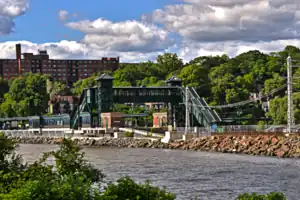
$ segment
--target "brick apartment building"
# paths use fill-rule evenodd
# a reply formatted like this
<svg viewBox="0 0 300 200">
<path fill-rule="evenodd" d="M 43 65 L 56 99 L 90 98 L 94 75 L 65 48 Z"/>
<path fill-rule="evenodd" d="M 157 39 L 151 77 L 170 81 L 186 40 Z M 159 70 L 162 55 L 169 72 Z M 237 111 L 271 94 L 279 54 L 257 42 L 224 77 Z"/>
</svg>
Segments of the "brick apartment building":
<svg viewBox="0 0 300 200">
<path fill-rule="evenodd" d="M 13 77 L 21 76 L 29 72 L 36 73 L 47 74 L 51 76 L 54 81 L 60 81 L 70 86 L 78 80 L 86 78 L 97 72 L 102 72 L 106 70 L 110 70 L 114 71 L 119 68 L 119 57 L 114 58 L 104 57 L 100 60 L 80 60 L 50 59 L 48 54 L 46 50 L 40 50 L 36 56 L 32 53 L 21 53 L 21 44 L 16 44 L 16 59 L 0 59 L 0 73 L 3 79 L 7 80 Z"/>
</svg>

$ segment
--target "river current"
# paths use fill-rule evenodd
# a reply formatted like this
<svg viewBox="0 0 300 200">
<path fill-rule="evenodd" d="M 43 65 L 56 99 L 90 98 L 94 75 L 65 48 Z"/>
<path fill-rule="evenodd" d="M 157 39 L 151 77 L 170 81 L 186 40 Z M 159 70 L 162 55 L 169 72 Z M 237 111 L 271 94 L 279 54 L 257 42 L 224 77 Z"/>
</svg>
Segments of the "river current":
<svg viewBox="0 0 300 200">
<path fill-rule="evenodd" d="M 283 192 L 287 196 L 288 200 L 300 200 L 300 160 L 288 159 L 281 159 L 266 157 L 258 157 L 243 155 L 212 153 L 176 150 L 149 149 L 111 148 L 85 148 L 84 150 L 89 161 L 104 173 L 109 181 L 113 181 L 119 178 L 128 175 L 138 182 L 149 180 L 156 186 L 165 186 L 167 190 L 177 194 L 177 199 L 184 200 L 188 200 L 197 196 L 199 200 L 232 200 L 236 198 L 239 193 L 250 192 L 265 193 L 275 191 Z M 42 153 L 58 148 L 53 145 L 27 145 L 20 145 L 19 153 L 23 155 L 25 161 L 31 163 L 40 157 Z"/>
</svg>

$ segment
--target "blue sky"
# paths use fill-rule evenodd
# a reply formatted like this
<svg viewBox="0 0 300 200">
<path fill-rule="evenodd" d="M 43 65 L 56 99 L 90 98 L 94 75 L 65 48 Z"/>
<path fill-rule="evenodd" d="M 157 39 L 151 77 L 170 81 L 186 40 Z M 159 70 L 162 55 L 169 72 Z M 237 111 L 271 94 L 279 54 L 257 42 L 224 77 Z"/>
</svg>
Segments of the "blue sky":
<svg viewBox="0 0 300 200">
<path fill-rule="evenodd" d="M 66 10 L 73 14 L 78 14 L 78 17 L 71 17 L 72 20 L 87 19 L 93 20 L 101 17 L 116 22 L 120 21 L 140 19 L 141 16 L 146 13 L 151 13 L 153 10 L 161 8 L 165 5 L 170 4 L 176 4 L 176 1 L 168 0 L 154 0 L 141 2 L 141 0 L 93 0 L 53 0 L 49 1 L 45 0 L 30 0 L 30 7 L 25 14 L 15 19 L 16 27 L 16 32 L 6 36 L 0 37 L 0 41 L 15 40 L 27 40 L 38 43 L 55 42 L 65 39 L 74 40 L 79 40 L 84 34 L 77 31 L 73 31 L 65 27 L 58 17 L 58 12 L 61 10 Z"/>
<path fill-rule="evenodd" d="M 178 54 L 184 61 L 188 61 L 198 56 L 217 55 L 225 54 L 232 56 L 251 50 L 257 49 L 267 53 L 281 50 L 287 45 L 300 46 L 300 14 L 299 10 L 300 0 L 233 0 L 229 1 L 211 0 L 98 0 L 53 0 L 49 1 L 43 0 L 0 0 L 0 57 L 9 58 L 14 56 L 14 44 L 21 41 L 23 51 L 36 53 L 38 49 L 47 49 L 51 58 L 98 58 L 104 56 L 120 56 L 122 62 L 135 62 L 153 60 L 159 55 L 168 52 Z M 66 14 L 66 20 L 60 17 L 62 13 Z"/>
</svg>

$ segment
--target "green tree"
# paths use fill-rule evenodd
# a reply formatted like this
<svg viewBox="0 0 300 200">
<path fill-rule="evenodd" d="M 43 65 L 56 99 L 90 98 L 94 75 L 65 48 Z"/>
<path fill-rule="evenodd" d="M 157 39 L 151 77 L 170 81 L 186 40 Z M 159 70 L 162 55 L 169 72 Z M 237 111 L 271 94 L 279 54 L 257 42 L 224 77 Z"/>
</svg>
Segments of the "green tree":
<svg viewBox="0 0 300 200">
<path fill-rule="evenodd" d="M 18 173 L 22 172 L 26 167 L 26 165 L 22 164 L 22 160 L 21 156 L 17 155 L 15 152 L 17 148 L 17 143 L 9 139 L 2 133 L 0 133 L 0 194 L 8 192 L 14 185 L 14 182 L 19 179 Z"/>
<path fill-rule="evenodd" d="M 122 83 L 126 83 L 125 85 L 129 85 L 130 82 L 130 86 L 136 86 L 136 80 L 141 80 L 144 78 L 144 74 L 143 73 L 140 69 L 140 65 L 138 64 L 128 64 L 124 66 L 124 68 L 119 69 L 114 72 L 114 73 L 115 83 L 119 85 L 123 85 Z"/>
<path fill-rule="evenodd" d="M 283 98 L 277 97 L 270 101 L 270 109 L 267 115 L 268 116 L 272 118 L 273 124 L 285 124 L 287 119 L 286 113 L 287 105 L 287 98 Z"/>
<path fill-rule="evenodd" d="M 47 89 L 46 84 L 48 77 L 44 75 L 34 74 L 29 74 L 19 79 L 15 79 L 10 86 L 9 91 L 5 96 L 5 102 L 0 106 L 4 109 L 1 112 L 2 116 L 10 116 L 14 114 L 18 116 L 26 116 L 39 115 L 47 112 L 47 110 L 49 97 L 47 93 Z"/>
<path fill-rule="evenodd" d="M 73 88 L 72 91 L 73 95 L 78 96 L 80 96 L 84 89 L 87 88 L 95 86 L 97 82 L 96 80 L 97 76 L 92 76 L 90 77 L 85 79 L 81 79 L 76 82 L 73 84 Z"/>
<path fill-rule="evenodd" d="M 195 64 L 200 65 L 208 69 L 211 69 L 213 67 L 220 66 L 220 65 L 225 63 L 229 61 L 229 57 L 225 54 L 221 56 L 203 56 L 195 58 L 189 62 L 189 66 L 191 64 Z"/>
<path fill-rule="evenodd" d="M 158 64 L 161 69 L 161 73 L 166 76 L 168 74 L 171 72 L 175 72 L 179 73 L 180 69 L 183 67 L 183 63 L 181 59 L 179 58 L 178 58 L 177 54 L 168 53 L 164 53 L 166 54 L 160 55 L 158 56 L 156 60 Z"/>
<path fill-rule="evenodd" d="M 284 97 L 277 97 L 271 100 L 270 103 L 270 109 L 266 116 L 268 116 L 272 118 L 274 124 L 286 124 L 287 122 L 287 98 L 286 96 Z M 294 107 L 295 119 L 296 124 L 300 123 L 300 94 L 298 91 L 297 93 L 293 93 L 293 103 Z"/>
<path fill-rule="evenodd" d="M 5 94 L 4 97 L 4 101 L 0 106 L 0 115 L 3 117 L 13 117 L 17 115 L 14 109 L 13 110 L 13 106 L 16 107 L 12 104 L 14 104 L 16 103 L 6 96 L 8 96 L 8 94 Z"/>
<path fill-rule="evenodd" d="M 4 95 L 9 91 L 9 87 L 8 82 L 7 80 L 2 80 L 4 79 L 0 78 L 0 102 L 4 101 Z"/>
<path fill-rule="evenodd" d="M 185 66 L 180 72 L 178 76 L 178 77 L 182 79 L 182 84 L 185 86 L 192 87 L 196 88 L 196 89 L 200 96 L 205 97 L 206 97 L 210 95 L 210 81 L 208 76 L 209 70 L 209 69 L 198 64 L 192 64 Z"/>
<path fill-rule="evenodd" d="M 298 68 L 293 75 L 293 87 L 298 93 L 300 90 L 300 69 Z"/>
<path fill-rule="evenodd" d="M 265 84 L 264 91 L 266 93 L 270 93 L 271 91 L 280 87 L 286 83 L 286 79 L 278 74 L 279 73 L 274 73 L 273 76 L 273 78 L 265 80 Z"/>
<path fill-rule="evenodd" d="M 53 81 L 52 86 L 50 89 L 50 97 L 51 97 L 55 95 L 68 95 L 68 91 L 66 91 L 67 89 L 66 85 L 60 82 L 54 82 Z"/>
</svg>

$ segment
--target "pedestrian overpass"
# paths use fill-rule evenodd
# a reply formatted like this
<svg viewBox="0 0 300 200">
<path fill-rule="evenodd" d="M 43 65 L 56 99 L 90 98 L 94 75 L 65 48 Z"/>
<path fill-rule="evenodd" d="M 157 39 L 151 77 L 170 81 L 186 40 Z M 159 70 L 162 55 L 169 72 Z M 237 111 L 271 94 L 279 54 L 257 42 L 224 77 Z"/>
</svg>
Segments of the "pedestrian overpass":
<svg viewBox="0 0 300 200">
<path fill-rule="evenodd" d="M 113 77 L 103 73 L 97 80 L 97 85 L 94 87 L 84 89 L 80 97 L 79 104 L 76 106 L 71 115 L 71 128 L 76 128 L 81 127 L 82 122 L 87 113 L 92 127 L 103 127 L 104 125 L 101 119 L 101 113 L 105 113 L 112 112 L 114 104 L 118 104 L 133 103 L 137 104 L 161 102 L 167 104 L 168 110 L 168 126 L 172 126 L 175 124 L 185 116 L 185 107 L 190 106 L 190 112 L 194 119 L 195 119 L 199 126 L 209 126 L 222 121 L 218 114 L 208 106 L 207 102 L 197 94 L 196 90 L 192 87 L 187 88 L 182 87 L 182 82 L 179 78 L 173 77 L 167 80 L 167 86 L 151 87 L 113 87 Z M 189 97 L 188 106 L 186 101 L 186 96 Z"/>
</svg>

